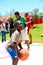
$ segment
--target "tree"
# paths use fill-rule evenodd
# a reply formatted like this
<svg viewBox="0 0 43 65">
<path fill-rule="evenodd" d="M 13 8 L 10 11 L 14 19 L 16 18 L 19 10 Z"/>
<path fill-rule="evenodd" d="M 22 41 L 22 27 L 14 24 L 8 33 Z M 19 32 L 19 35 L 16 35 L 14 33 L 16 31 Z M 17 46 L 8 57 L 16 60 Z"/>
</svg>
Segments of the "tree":
<svg viewBox="0 0 43 65">
<path fill-rule="evenodd" d="M 39 15 L 42 19 L 43 16 L 43 13 L 42 11 Z"/>
<path fill-rule="evenodd" d="M 34 19 L 38 19 L 39 17 L 39 9 L 37 8 L 33 10 L 33 13 Z"/>
<path fill-rule="evenodd" d="M 14 18 L 14 14 L 15 10 L 14 7 L 11 11 L 10 9 L 9 17 L 10 17 Z"/>
</svg>

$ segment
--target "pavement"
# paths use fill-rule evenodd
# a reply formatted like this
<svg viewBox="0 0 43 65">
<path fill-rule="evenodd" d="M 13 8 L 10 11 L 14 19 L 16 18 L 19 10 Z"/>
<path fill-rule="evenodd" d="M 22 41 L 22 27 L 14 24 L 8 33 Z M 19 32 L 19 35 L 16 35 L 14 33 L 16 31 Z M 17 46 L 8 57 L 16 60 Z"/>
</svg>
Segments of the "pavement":
<svg viewBox="0 0 43 65">
<path fill-rule="evenodd" d="M 43 65 L 43 44 L 39 43 L 32 43 L 30 46 L 29 52 L 29 56 L 27 60 L 25 61 L 23 61 L 19 60 L 18 65 Z M 0 65 L 12 65 L 12 60 L 9 54 L 6 50 L 5 47 L 8 42 L 8 41 L 2 43 L 0 40 Z M 27 45 L 26 44 L 22 44 L 24 48 L 28 49 L 27 48 Z"/>
</svg>

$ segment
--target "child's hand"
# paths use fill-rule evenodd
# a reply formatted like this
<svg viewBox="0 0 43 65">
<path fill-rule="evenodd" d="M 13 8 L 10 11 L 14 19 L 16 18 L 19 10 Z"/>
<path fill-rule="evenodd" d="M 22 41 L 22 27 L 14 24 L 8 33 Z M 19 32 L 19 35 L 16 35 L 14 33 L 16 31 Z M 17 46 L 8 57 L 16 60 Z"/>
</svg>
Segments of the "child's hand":
<svg viewBox="0 0 43 65">
<path fill-rule="evenodd" d="M 19 59 L 20 58 L 22 57 L 22 53 L 19 52 L 18 55 Z"/>
</svg>

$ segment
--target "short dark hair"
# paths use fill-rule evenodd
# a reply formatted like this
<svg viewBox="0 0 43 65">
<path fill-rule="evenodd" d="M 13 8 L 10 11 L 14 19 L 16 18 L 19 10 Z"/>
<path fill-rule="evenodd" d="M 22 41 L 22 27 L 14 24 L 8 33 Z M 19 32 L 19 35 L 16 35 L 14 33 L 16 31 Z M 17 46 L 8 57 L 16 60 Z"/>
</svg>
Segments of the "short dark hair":
<svg viewBox="0 0 43 65">
<path fill-rule="evenodd" d="M 25 13 L 26 16 L 28 16 L 28 13 Z"/>
<path fill-rule="evenodd" d="M 20 15 L 20 13 L 19 12 L 15 12 L 15 15 Z"/>
</svg>

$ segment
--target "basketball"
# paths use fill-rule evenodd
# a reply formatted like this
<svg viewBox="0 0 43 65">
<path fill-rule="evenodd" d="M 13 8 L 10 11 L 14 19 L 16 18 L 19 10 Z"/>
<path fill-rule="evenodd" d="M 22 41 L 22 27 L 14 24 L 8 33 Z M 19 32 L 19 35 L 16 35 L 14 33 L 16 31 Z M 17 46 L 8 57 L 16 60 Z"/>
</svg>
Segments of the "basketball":
<svg viewBox="0 0 43 65">
<path fill-rule="evenodd" d="M 25 49 L 21 49 L 19 55 L 19 59 L 23 61 L 27 60 L 29 56 L 29 51 Z"/>
</svg>

